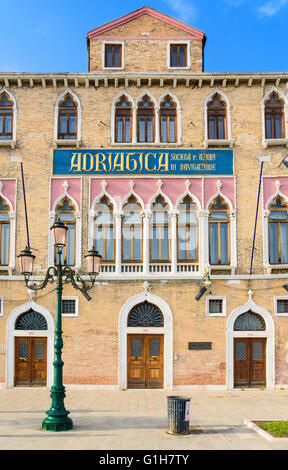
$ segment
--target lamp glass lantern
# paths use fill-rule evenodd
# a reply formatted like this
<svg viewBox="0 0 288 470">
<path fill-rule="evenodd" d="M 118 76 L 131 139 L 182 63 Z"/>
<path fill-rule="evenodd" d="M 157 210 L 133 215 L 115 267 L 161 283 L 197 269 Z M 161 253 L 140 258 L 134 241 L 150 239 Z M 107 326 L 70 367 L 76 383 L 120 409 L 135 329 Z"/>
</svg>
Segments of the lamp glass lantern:
<svg viewBox="0 0 288 470">
<path fill-rule="evenodd" d="M 20 267 L 20 272 L 26 277 L 32 276 L 33 270 L 35 255 L 32 254 L 28 246 L 18 255 Z"/>
<path fill-rule="evenodd" d="M 55 246 L 56 247 L 63 248 L 66 244 L 66 240 L 68 227 L 62 222 L 58 220 L 52 225 L 51 229 L 53 238 L 53 242 Z"/>
<path fill-rule="evenodd" d="M 93 249 L 88 251 L 88 253 L 85 257 L 86 265 L 86 270 L 90 277 L 94 277 L 98 275 L 99 274 L 100 266 L 101 261 L 102 257 L 99 253 L 99 252 Z"/>
</svg>

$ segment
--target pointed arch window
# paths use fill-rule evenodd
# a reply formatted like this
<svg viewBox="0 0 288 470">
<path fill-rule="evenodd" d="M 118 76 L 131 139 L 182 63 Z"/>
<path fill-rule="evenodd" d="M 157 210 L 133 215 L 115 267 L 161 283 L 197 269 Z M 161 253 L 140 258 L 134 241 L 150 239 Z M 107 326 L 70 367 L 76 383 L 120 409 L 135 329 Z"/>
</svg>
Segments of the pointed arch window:
<svg viewBox="0 0 288 470">
<path fill-rule="evenodd" d="M 132 194 L 123 208 L 124 216 L 123 215 L 122 233 L 122 260 L 125 262 L 140 262 L 142 259 L 142 224 L 141 207 L 136 198 Z"/>
<path fill-rule="evenodd" d="M 230 228 L 229 211 L 227 205 L 219 195 L 214 202 L 210 205 L 209 216 L 209 261 L 211 265 L 228 265 L 230 262 Z"/>
<path fill-rule="evenodd" d="M 170 258 L 169 236 L 169 232 L 168 205 L 165 201 L 162 195 L 158 195 L 152 207 L 151 235 L 150 240 L 150 248 L 151 256 L 150 258 L 152 262 L 168 262 Z"/>
<path fill-rule="evenodd" d="M 275 264 L 288 263 L 288 205 L 278 195 L 274 200 L 269 206 L 269 210 L 270 210 L 268 219 L 269 231 L 269 260 L 270 264 Z"/>
<path fill-rule="evenodd" d="M 12 140 L 13 128 L 13 104 L 10 100 L 8 95 L 5 92 L 0 95 L 0 140 Z"/>
<path fill-rule="evenodd" d="M 0 254 L 0 265 L 5 266 L 9 264 L 9 259 L 10 229 L 9 212 L 9 208 L 3 198 L 0 198 Z"/>
<path fill-rule="evenodd" d="M 225 101 L 221 99 L 220 95 L 217 92 L 213 97 L 211 101 L 207 105 L 208 130 L 208 139 L 227 139 L 227 112 L 226 105 Z"/>
<path fill-rule="evenodd" d="M 168 96 L 160 103 L 160 138 L 161 142 L 173 143 L 177 141 L 177 128 L 176 124 L 177 116 L 176 105 L 172 99 Z"/>
<path fill-rule="evenodd" d="M 76 233 L 75 214 L 75 209 L 70 200 L 66 196 L 56 208 L 56 219 L 57 219 L 66 224 L 68 228 L 67 233 L 66 246 L 65 246 L 61 256 L 61 264 L 69 266 L 75 266 L 75 251 L 76 245 L 75 241 L 76 237 Z M 55 262 L 57 262 L 57 254 L 56 249 L 54 253 Z"/>
<path fill-rule="evenodd" d="M 153 103 L 147 95 L 145 95 L 138 105 L 137 114 L 137 138 L 138 142 L 154 142 L 154 138 L 155 130 L 154 132 L 155 124 L 155 111 Z"/>
<path fill-rule="evenodd" d="M 125 96 L 122 96 L 116 104 L 115 109 L 115 140 L 120 143 L 131 142 L 132 136 L 132 105 Z"/>
<path fill-rule="evenodd" d="M 270 98 L 265 104 L 265 135 L 266 139 L 279 139 L 284 137 L 284 104 L 282 100 L 278 97 L 276 93 L 273 92 L 270 97 Z"/>
<path fill-rule="evenodd" d="M 69 140 L 77 140 L 77 112 L 78 114 L 77 104 L 70 94 L 68 93 L 63 100 L 59 103 L 58 112 L 58 139 Z"/>
<path fill-rule="evenodd" d="M 113 211 L 113 207 L 108 197 L 104 195 L 96 206 L 95 208 L 96 218 L 95 216 L 94 234 L 93 245 L 96 249 L 101 255 L 104 261 L 113 262 L 114 260 L 114 234 Z"/>
<path fill-rule="evenodd" d="M 195 263 L 198 259 L 198 230 L 197 209 L 196 205 L 188 194 L 179 205 L 178 228 L 178 262 L 189 262 L 194 261 Z"/>
</svg>

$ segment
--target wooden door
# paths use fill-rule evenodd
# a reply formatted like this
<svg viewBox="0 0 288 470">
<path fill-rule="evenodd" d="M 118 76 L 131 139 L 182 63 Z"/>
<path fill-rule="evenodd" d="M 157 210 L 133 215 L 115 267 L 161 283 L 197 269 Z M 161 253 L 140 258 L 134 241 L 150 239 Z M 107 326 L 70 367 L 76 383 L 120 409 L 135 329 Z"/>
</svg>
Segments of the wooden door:
<svg viewBox="0 0 288 470">
<path fill-rule="evenodd" d="M 47 338 L 15 337 L 15 375 L 14 386 L 46 386 L 47 372 Z"/>
<path fill-rule="evenodd" d="M 266 386 L 266 338 L 238 338 L 234 340 L 234 385 L 237 387 L 241 386 L 245 387 Z"/>
<path fill-rule="evenodd" d="M 164 339 L 163 335 L 128 335 L 128 354 L 127 366 L 128 379 L 127 377 L 128 388 L 163 388 L 163 351 Z"/>
</svg>

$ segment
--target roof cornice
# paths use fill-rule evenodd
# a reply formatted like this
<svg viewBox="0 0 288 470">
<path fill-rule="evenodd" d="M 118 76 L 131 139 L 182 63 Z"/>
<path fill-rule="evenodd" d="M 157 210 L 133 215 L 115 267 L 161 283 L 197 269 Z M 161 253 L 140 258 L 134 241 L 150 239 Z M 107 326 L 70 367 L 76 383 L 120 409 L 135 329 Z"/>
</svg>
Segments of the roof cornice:
<svg viewBox="0 0 288 470">
<path fill-rule="evenodd" d="M 226 72 L 224 73 L 193 73 L 157 72 L 130 73 L 121 72 L 105 73 L 101 72 L 77 73 L 32 73 L 22 72 L 0 73 L 0 89 L 4 86 L 7 88 L 14 87 L 51 87 L 55 88 L 72 86 L 77 87 L 116 87 L 134 85 L 138 87 L 143 86 L 150 86 L 154 85 L 175 87 L 183 84 L 187 87 L 200 87 L 205 85 L 226 87 L 228 85 L 237 87 L 241 84 L 249 86 L 258 85 L 264 86 L 269 85 L 279 86 L 280 83 L 288 88 L 288 72 L 239 73 Z"/>
</svg>

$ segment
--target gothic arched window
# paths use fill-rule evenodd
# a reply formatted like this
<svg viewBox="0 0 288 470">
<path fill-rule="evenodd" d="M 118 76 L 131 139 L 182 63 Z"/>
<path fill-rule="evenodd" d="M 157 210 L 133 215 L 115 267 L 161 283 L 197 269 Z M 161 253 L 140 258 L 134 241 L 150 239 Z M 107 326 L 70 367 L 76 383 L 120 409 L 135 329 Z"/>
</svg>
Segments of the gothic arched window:
<svg viewBox="0 0 288 470">
<path fill-rule="evenodd" d="M 145 95 L 138 105 L 137 114 L 137 138 L 138 142 L 154 142 L 154 133 L 155 135 L 154 126 L 155 128 L 154 118 L 155 114 L 154 105 L 149 96 Z"/>
<path fill-rule="evenodd" d="M 13 128 L 13 104 L 10 100 L 8 95 L 5 92 L 0 95 L 0 140 L 12 140 Z"/>
<path fill-rule="evenodd" d="M 229 250 L 230 242 L 230 228 L 229 211 L 227 205 L 219 195 L 212 203 L 210 206 L 209 215 L 209 261 L 211 265 L 226 265 L 230 263 L 230 248 Z"/>
<path fill-rule="evenodd" d="M 122 96 L 116 104 L 115 109 L 115 141 L 124 143 L 127 142 L 131 142 L 132 134 L 132 108 L 131 104 L 125 96 Z"/>
<path fill-rule="evenodd" d="M 178 228 L 178 260 L 183 262 L 187 261 L 197 261 L 198 257 L 198 228 L 197 211 L 197 207 L 188 194 L 179 205 Z"/>
<path fill-rule="evenodd" d="M 266 101 L 265 106 L 265 135 L 266 139 L 276 139 L 284 137 L 284 105 L 282 100 L 280 100 L 276 93 L 273 92 L 270 97 L 268 101 Z"/>
<path fill-rule="evenodd" d="M 76 237 L 76 233 L 75 214 L 75 209 L 70 200 L 66 196 L 57 207 L 56 210 L 56 219 L 57 219 L 66 224 L 68 228 L 67 233 L 66 245 L 61 256 L 61 264 L 71 266 L 75 265 L 75 249 L 76 245 L 75 241 Z M 55 250 L 55 261 L 57 261 L 57 253 Z"/>
<path fill-rule="evenodd" d="M 128 262 L 142 261 L 142 224 L 141 207 L 137 201 L 137 199 L 132 194 L 129 198 L 126 204 L 124 205 L 123 210 L 124 213 L 122 225 L 122 260 Z"/>
<path fill-rule="evenodd" d="M 166 96 L 162 101 L 160 105 L 160 141 L 162 142 L 173 143 L 177 141 L 177 129 L 176 122 L 177 116 L 176 105 L 170 97 L 171 96 Z"/>
<path fill-rule="evenodd" d="M 58 139 L 65 139 L 72 140 L 77 139 L 77 113 L 78 111 L 76 102 L 68 92 L 63 100 L 59 103 L 58 110 Z"/>
<path fill-rule="evenodd" d="M 270 264 L 288 263 L 288 210 L 287 203 L 284 202 L 281 197 L 277 196 L 274 200 L 269 206 L 269 210 L 270 210 L 268 219 L 269 233 L 269 260 Z"/>
<path fill-rule="evenodd" d="M 225 102 L 217 92 L 213 97 L 212 100 L 208 102 L 207 107 L 208 129 L 208 139 L 227 139 L 227 115 L 226 104 Z"/>
<path fill-rule="evenodd" d="M 95 207 L 95 215 L 94 237 L 93 244 L 98 252 L 102 255 L 103 261 L 114 261 L 114 234 L 113 211 L 113 207 L 111 203 L 106 195 L 104 195 L 99 202 Z"/>
</svg>

